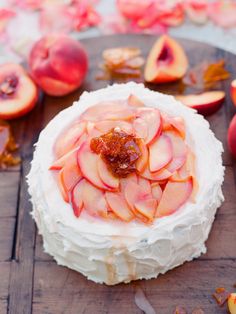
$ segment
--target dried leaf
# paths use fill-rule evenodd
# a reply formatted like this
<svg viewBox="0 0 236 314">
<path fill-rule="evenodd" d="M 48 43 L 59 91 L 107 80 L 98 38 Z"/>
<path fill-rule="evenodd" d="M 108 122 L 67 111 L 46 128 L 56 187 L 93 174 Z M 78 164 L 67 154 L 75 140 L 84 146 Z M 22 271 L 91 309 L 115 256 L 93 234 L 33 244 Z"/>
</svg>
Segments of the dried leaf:
<svg viewBox="0 0 236 314">
<path fill-rule="evenodd" d="M 209 83 L 223 80 L 227 79 L 230 77 L 230 73 L 225 69 L 225 61 L 223 60 L 219 60 L 218 62 L 210 64 L 208 66 L 205 70 L 203 75 L 203 79 L 205 83 Z"/>
<path fill-rule="evenodd" d="M 216 287 L 215 294 L 214 292 L 213 296 L 218 304 L 219 306 L 223 306 L 226 302 L 230 294 L 225 288 L 221 287 L 217 288 Z"/>
</svg>

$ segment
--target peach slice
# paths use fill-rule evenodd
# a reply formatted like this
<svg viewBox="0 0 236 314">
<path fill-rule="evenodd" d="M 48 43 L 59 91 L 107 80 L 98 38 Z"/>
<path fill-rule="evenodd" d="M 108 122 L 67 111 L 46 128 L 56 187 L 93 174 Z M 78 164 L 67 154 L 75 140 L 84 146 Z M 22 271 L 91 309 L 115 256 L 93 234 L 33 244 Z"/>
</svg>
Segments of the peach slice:
<svg viewBox="0 0 236 314">
<path fill-rule="evenodd" d="M 172 142 L 169 137 L 163 134 L 153 143 L 149 146 L 149 167 L 151 172 L 155 172 L 158 171 L 164 167 L 172 160 L 173 156 L 173 151 Z"/>
<path fill-rule="evenodd" d="M 72 191 L 71 194 L 71 203 L 75 216 L 78 217 L 80 216 L 83 206 L 83 188 L 85 180 L 86 179 L 81 179 L 75 186 Z"/>
<path fill-rule="evenodd" d="M 168 136 L 171 140 L 173 151 L 173 158 L 171 162 L 165 167 L 168 171 L 172 172 L 172 173 L 182 167 L 182 166 L 185 162 L 187 157 L 188 150 L 186 145 L 182 138 L 181 138 L 177 132 L 173 131 L 168 131 L 164 133 L 162 133 Z"/>
<path fill-rule="evenodd" d="M 169 181 L 166 186 L 164 190 L 160 201 L 157 208 L 155 216 L 158 217 L 166 216 L 171 214 L 174 212 L 188 200 L 191 195 L 193 189 L 192 178 L 188 178 L 186 181 L 176 182 Z"/>
<path fill-rule="evenodd" d="M 221 106 L 225 98 L 225 92 L 223 91 L 210 91 L 195 95 L 194 94 L 188 95 L 179 95 L 174 97 L 185 105 L 191 108 L 195 109 L 200 113 L 204 115 L 208 115 L 212 114 L 218 110 Z"/>
<path fill-rule="evenodd" d="M 97 164 L 98 169 L 98 173 L 102 181 L 108 188 L 117 190 L 119 186 L 119 178 L 115 177 L 109 170 L 107 166 L 104 161 L 100 158 L 99 157 Z"/>
<path fill-rule="evenodd" d="M 102 181 L 99 175 L 97 164 L 98 166 L 99 155 L 98 155 L 94 153 L 90 150 L 89 142 L 84 142 L 80 147 L 77 154 L 77 160 L 83 176 L 91 183 L 100 189 L 109 190 L 109 189 Z"/>
<path fill-rule="evenodd" d="M 143 172 L 140 173 L 140 176 L 149 180 L 154 181 L 162 181 L 167 179 L 171 177 L 172 174 L 173 173 L 164 168 L 156 172 L 150 172 L 149 167 L 146 167 Z"/>
<path fill-rule="evenodd" d="M 228 138 L 228 146 L 231 152 L 235 159 L 236 157 L 236 113 L 231 121 L 229 126 L 227 140 Z"/>
<path fill-rule="evenodd" d="M 127 204 L 125 200 L 121 195 L 110 192 L 106 192 L 105 195 L 106 200 L 110 209 L 114 212 L 114 214 L 122 220 L 127 222 L 131 221 L 134 217 L 133 213 L 132 213 Z"/>
<path fill-rule="evenodd" d="M 61 170 L 65 165 L 71 157 L 72 154 L 76 154 L 76 153 L 78 149 L 78 147 L 74 148 L 74 149 L 70 151 L 66 154 L 55 161 L 53 163 L 50 167 L 49 170 Z"/>
<path fill-rule="evenodd" d="M 147 136 L 145 140 L 146 144 L 151 144 L 160 134 L 162 128 L 162 124 L 161 117 L 159 110 L 151 108 L 137 108 L 137 111 L 138 117 L 142 118 L 145 122 L 147 126 Z"/>
<path fill-rule="evenodd" d="M 33 109 L 36 104 L 38 97 L 38 93 L 37 88 L 35 84 L 20 65 L 11 63 L 7 63 L 0 66 L 0 118 L 5 119 L 13 119 L 21 116 L 27 113 Z"/>
<path fill-rule="evenodd" d="M 126 105 L 122 103 L 117 102 L 119 101 L 114 102 L 110 101 L 112 102 L 102 102 L 96 105 L 90 107 L 82 114 L 81 118 L 87 121 L 92 121 L 111 120 L 131 120 L 135 115 L 135 110 Z"/>
<path fill-rule="evenodd" d="M 131 96 L 129 96 L 127 101 L 130 106 L 138 107 L 142 107 L 145 106 L 143 102 L 136 96 L 132 94 L 129 95 Z"/>
<path fill-rule="evenodd" d="M 235 106 L 236 106 L 236 79 L 232 81 L 231 84 L 230 92 L 232 101 Z"/>
<path fill-rule="evenodd" d="M 82 176 L 76 160 L 77 154 L 72 154 L 63 168 L 60 170 L 59 175 L 59 185 L 64 199 L 67 203 L 69 200 L 69 193 L 80 180 L 81 180 Z"/>
<path fill-rule="evenodd" d="M 134 206 L 137 212 L 143 216 L 148 219 L 149 222 L 153 220 L 154 219 L 154 215 L 157 207 L 157 201 L 154 199 L 145 199 L 147 200 L 142 200 L 135 203 Z"/>
<path fill-rule="evenodd" d="M 136 118 L 138 119 L 135 119 L 133 123 L 133 127 L 135 131 L 135 133 L 139 138 L 146 139 L 148 134 L 148 128 L 147 124 L 144 119 L 140 118 Z"/>
<path fill-rule="evenodd" d="M 138 185 L 145 191 L 149 194 L 151 194 L 152 193 L 150 181 L 144 178 L 140 177 L 138 179 Z"/>
<path fill-rule="evenodd" d="M 86 123 L 84 122 L 77 122 L 77 123 L 73 125 L 66 130 L 62 132 L 57 140 L 54 148 L 56 156 L 59 158 L 61 157 L 73 149 L 73 148 L 78 145 L 76 143 L 84 132 L 85 132 L 86 127 Z"/>
<path fill-rule="evenodd" d="M 157 200 L 158 204 L 160 202 L 162 195 L 162 190 L 159 184 L 160 183 L 152 183 L 151 185 L 151 189 L 153 198 Z"/>
<path fill-rule="evenodd" d="M 123 121 L 105 120 L 103 121 L 96 122 L 95 127 L 97 129 L 103 133 L 107 133 L 108 132 L 112 129 L 117 128 L 119 128 L 125 132 L 129 134 L 131 134 L 133 133 L 133 129 L 132 124 L 128 123 L 130 122 Z"/>
<path fill-rule="evenodd" d="M 136 169 L 140 172 L 142 172 L 145 168 L 147 165 L 149 157 L 148 150 L 146 144 L 142 141 L 140 141 L 139 146 L 139 150 L 140 148 L 141 155 L 138 159 L 136 163 Z"/>
<path fill-rule="evenodd" d="M 138 183 L 138 179 L 136 173 L 132 173 L 130 174 L 126 177 L 124 178 L 120 178 L 120 190 L 123 195 L 125 192 L 126 187 L 130 181 L 132 181 L 137 184 Z"/>
<path fill-rule="evenodd" d="M 162 126 L 163 131 L 168 131 L 173 130 L 179 133 L 180 136 L 184 139 L 185 139 L 185 132 L 186 134 L 185 127 L 185 123 L 183 118 L 181 117 L 173 117 L 169 116 L 164 113 L 160 114 L 162 115 L 163 127 Z"/>
<path fill-rule="evenodd" d="M 236 293 L 231 293 L 228 298 L 228 307 L 230 314 L 236 314 Z"/>
<path fill-rule="evenodd" d="M 82 198 L 84 206 L 84 209 L 90 214 L 94 216 L 100 216 L 106 218 L 107 216 L 108 209 L 106 201 L 104 195 L 103 191 L 95 187 L 86 180 L 84 180 L 82 191 Z"/>
<path fill-rule="evenodd" d="M 133 207 L 136 202 L 141 201 L 152 198 L 151 190 L 149 190 L 145 187 L 142 186 L 138 184 L 133 181 L 130 181 L 126 186 L 124 193 L 125 198 L 128 204 L 133 211 L 134 211 L 134 209 Z"/>
<path fill-rule="evenodd" d="M 183 77 L 187 71 L 188 65 L 188 60 L 186 55 L 183 49 L 179 43 L 175 40 L 167 35 L 162 35 L 156 42 L 152 48 L 148 56 L 144 72 L 144 77 L 147 82 L 159 83 L 163 83 L 175 81 Z"/>
</svg>

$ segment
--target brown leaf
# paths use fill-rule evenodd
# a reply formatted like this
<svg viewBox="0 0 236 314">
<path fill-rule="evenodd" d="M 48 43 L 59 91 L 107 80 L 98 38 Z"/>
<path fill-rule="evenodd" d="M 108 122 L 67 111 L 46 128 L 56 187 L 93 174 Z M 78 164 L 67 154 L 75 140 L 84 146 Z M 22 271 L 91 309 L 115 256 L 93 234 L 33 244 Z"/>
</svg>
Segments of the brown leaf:
<svg viewBox="0 0 236 314">
<path fill-rule="evenodd" d="M 226 302 L 227 301 L 230 294 L 226 289 L 222 287 L 219 287 L 215 289 L 215 294 L 214 292 L 213 296 L 218 304 L 219 306 L 223 306 Z"/>
<path fill-rule="evenodd" d="M 175 310 L 174 310 L 173 314 L 187 314 L 187 311 L 185 307 L 180 306 L 176 306 Z"/>
<path fill-rule="evenodd" d="M 205 70 L 203 75 L 203 79 L 205 83 L 209 83 L 223 80 L 227 79 L 230 77 L 230 73 L 225 69 L 225 61 L 222 59 L 215 63 L 209 64 L 207 68 Z"/>
</svg>

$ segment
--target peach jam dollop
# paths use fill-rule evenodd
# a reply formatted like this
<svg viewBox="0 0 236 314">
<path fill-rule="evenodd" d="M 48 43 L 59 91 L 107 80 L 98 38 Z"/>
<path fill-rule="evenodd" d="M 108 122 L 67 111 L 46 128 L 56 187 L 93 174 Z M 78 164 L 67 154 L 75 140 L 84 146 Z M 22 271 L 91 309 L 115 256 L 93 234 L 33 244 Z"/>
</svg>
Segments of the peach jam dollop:
<svg viewBox="0 0 236 314">
<path fill-rule="evenodd" d="M 141 152 L 139 147 L 141 139 L 136 137 L 132 134 L 128 134 L 118 128 L 113 128 L 109 132 L 98 137 L 92 138 L 90 142 L 90 147 L 93 152 L 100 155 L 107 165 L 109 170 L 117 177 L 125 177 L 131 173 L 136 172 L 136 162 L 139 158 L 141 156 Z"/>
</svg>

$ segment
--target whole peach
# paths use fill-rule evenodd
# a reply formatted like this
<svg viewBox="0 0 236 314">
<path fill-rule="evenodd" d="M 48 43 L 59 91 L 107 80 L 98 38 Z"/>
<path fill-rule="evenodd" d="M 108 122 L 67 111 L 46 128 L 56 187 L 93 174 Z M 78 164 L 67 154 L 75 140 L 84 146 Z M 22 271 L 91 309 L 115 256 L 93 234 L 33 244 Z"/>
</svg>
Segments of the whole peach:
<svg viewBox="0 0 236 314">
<path fill-rule="evenodd" d="M 234 157 L 236 158 L 236 113 L 230 123 L 228 131 L 228 145 L 231 152 Z"/>
<path fill-rule="evenodd" d="M 44 37 L 43 37 L 38 41 L 33 46 L 29 56 L 29 65 L 32 76 L 37 84 L 49 95 L 58 96 L 66 95 L 79 87 L 82 83 L 86 75 L 88 68 L 88 60 L 86 51 L 79 42 L 65 35 L 49 35 Z"/>
</svg>

